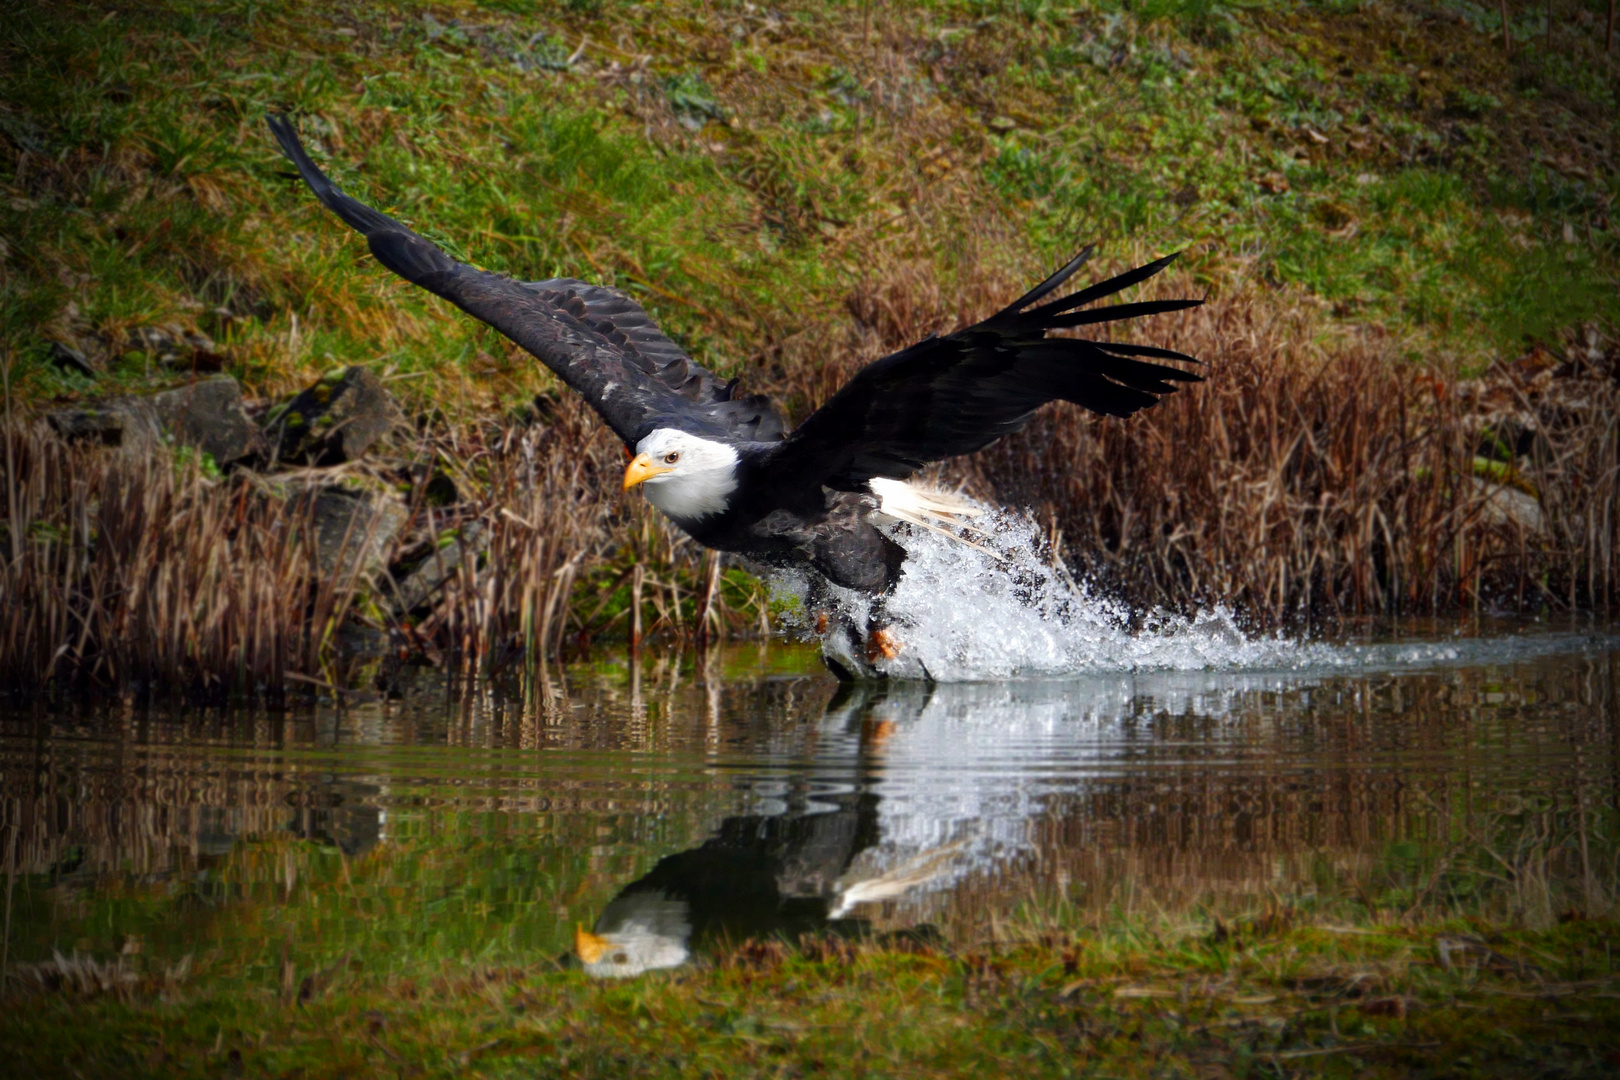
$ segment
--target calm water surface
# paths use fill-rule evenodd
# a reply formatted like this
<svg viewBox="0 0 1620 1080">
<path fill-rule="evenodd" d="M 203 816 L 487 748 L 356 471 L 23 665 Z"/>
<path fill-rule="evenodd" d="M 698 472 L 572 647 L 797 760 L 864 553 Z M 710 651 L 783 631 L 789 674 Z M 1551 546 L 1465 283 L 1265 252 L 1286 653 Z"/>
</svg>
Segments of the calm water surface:
<svg viewBox="0 0 1620 1080">
<path fill-rule="evenodd" d="M 1601 874 L 1612 857 L 1620 747 L 1620 639 L 1604 634 L 1523 630 L 1476 638 L 1444 636 L 1315 652 L 1300 669 L 1124 673 L 1045 681 L 841 689 L 805 649 L 781 645 L 711 654 L 705 662 L 648 655 L 635 670 L 621 657 L 567 669 L 529 687 L 459 688 L 428 672 L 406 686 L 403 698 L 278 711 L 0 710 L 0 778 L 15 867 L 11 959 L 28 961 L 75 949 L 101 954 L 132 946 L 157 957 L 262 941 L 269 971 L 279 934 L 333 952 L 385 944 L 401 964 L 427 957 L 549 958 L 583 948 L 602 974 L 679 964 L 719 937 L 935 924 L 978 931 L 1033 895 L 1126 906 L 1149 897 L 1296 894 L 1371 878 L 1421 889 L 1441 853 L 1477 839 L 1507 852 L 1538 836 L 1568 873 Z"/>
</svg>

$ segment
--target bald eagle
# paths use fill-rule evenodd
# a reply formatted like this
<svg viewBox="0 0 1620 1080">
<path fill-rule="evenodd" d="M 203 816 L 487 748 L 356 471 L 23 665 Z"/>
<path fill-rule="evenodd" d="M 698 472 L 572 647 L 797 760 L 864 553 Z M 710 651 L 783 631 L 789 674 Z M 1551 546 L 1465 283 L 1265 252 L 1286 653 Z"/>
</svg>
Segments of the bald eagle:
<svg viewBox="0 0 1620 1080">
<path fill-rule="evenodd" d="M 1160 273 L 1175 258 L 1170 255 L 1057 299 L 1050 299 L 1093 254 L 1089 246 L 1043 282 L 983 321 L 945 335 L 931 336 L 865 367 L 791 432 L 765 396 L 739 394 L 737 379 L 725 380 L 698 365 L 630 298 L 612 289 L 564 278 L 525 282 L 466 266 L 399 222 L 343 193 L 311 160 L 286 117 L 269 117 L 269 128 L 320 202 L 365 237 L 372 255 L 391 271 L 455 304 L 531 353 L 587 401 L 631 452 L 623 489 L 640 486 L 651 503 L 700 544 L 773 567 L 806 569 L 837 586 L 879 598 L 896 586 L 906 552 L 883 528 L 896 520 L 928 525 L 973 514 L 968 501 L 911 486 L 906 480 L 928 463 L 975 452 L 1020 429 L 1043 404 L 1062 399 L 1104 416 L 1129 417 L 1198 375 L 1157 361 L 1199 362 L 1186 354 L 1148 345 L 1048 336 L 1052 332 L 1193 308 L 1202 300 L 1170 299 L 1085 307 Z M 874 626 L 872 640 L 886 656 L 895 645 Z"/>
</svg>

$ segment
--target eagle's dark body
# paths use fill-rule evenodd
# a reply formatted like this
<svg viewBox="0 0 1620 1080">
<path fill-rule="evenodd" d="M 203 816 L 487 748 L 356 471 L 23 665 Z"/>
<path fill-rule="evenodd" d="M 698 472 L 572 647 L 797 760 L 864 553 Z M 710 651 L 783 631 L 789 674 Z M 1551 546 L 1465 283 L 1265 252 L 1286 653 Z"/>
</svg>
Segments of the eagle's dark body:
<svg viewBox="0 0 1620 1080">
<path fill-rule="evenodd" d="M 692 361 L 633 300 L 613 290 L 569 279 L 523 282 L 463 265 L 400 223 L 340 192 L 310 160 L 286 119 L 271 118 L 272 131 L 320 201 L 367 238 L 372 255 L 395 273 L 457 305 L 529 351 L 583 397 L 632 451 L 655 430 L 672 429 L 728 446 L 736 452 L 735 482 L 721 511 L 671 519 L 701 544 L 780 567 L 808 567 L 834 584 L 877 596 L 895 585 L 905 552 L 870 519 L 879 502 L 869 487 L 874 480 L 903 480 L 929 462 L 976 451 L 1023 426 L 1037 408 L 1062 399 L 1103 415 L 1128 416 L 1198 376 L 1151 360 L 1193 361 L 1189 356 L 1149 346 L 1048 336 L 1050 331 L 1183 309 L 1199 300 L 1163 300 L 1079 309 L 1158 273 L 1171 259 L 1162 259 L 1054 301 L 1048 299 L 1090 255 L 1090 248 L 1030 292 L 981 323 L 944 336 L 932 336 L 864 368 L 791 433 L 764 396 L 737 394 L 737 380 L 725 381 Z"/>
</svg>

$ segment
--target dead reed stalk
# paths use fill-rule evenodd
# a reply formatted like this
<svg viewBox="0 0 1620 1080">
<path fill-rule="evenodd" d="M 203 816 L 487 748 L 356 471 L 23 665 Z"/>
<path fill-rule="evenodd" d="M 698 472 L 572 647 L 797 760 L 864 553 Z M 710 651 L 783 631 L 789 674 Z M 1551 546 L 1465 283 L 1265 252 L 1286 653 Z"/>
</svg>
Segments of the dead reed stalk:
<svg viewBox="0 0 1620 1080">
<path fill-rule="evenodd" d="M 1617 411 L 1620 387 L 1608 374 L 1548 373 L 1532 388 L 1513 365 L 1499 365 L 1479 380 L 1460 381 L 1449 371 L 1398 361 L 1368 337 L 1313 346 L 1308 320 L 1267 310 L 1254 302 L 1229 301 L 1208 306 L 1165 336 L 1171 346 L 1209 359 L 1209 381 L 1128 422 L 1091 422 L 1070 410 L 1052 411 L 984 457 L 978 467 L 1003 499 L 1039 508 L 1061 528 L 1070 562 L 1092 579 L 1141 603 L 1181 608 L 1220 600 L 1263 622 L 1312 622 L 1364 614 L 1426 614 L 1458 611 L 1611 610 L 1616 600 Z M 1505 393 L 1513 395 L 1506 408 L 1490 403 Z"/>
<path fill-rule="evenodd" d="M 0 566 L 0 687 L 30 690 L 51 682 L 129 692 L 183 691 L 194 696 L 281 694 L 289 679 L 317 686 L 345 682 L 335 669 L 340 633 L 361 624 L 389 633 L 410 652 L 470 671 L 554 656 L 601 633 L 629 633 L 643 622 L 642 600 L 657 611 L 647 634 L 757 626 L 764 593 L 729 605 L 715 564 L 639 502 L 619 497 L 620 451 L 582 403 L 568 400 L 534 425 L 468 424 L 429 432 L 415 447 L 417 482 L 409 493 L 406 526 L 378 555 L 385 563 L 413 544 L 432 559 L 453 534 L 480 536 L 477 558 L 459 559 L 422 610 L 399 612 L 376 559 L 322 571 L 312 507 L 298 487 L 365 482 L 391 502 L 401 470 L 382 465 L 306 470 L 292 481 L 242 472 L 224 480 L 204 474 L 187 456 L 160 451 L 148 457 L 66 445 L 42 429 L 12 426 L 5 442 L 17 476 L 0 526 L 16 555 Z M 432 477 L 453 478 L 458 498 L 448 507 L 430 505 L 423 492 Z M 372 524 L 357 518 L 342 546 L 357 547 Z"/>
<path fill-rule="evenodd" d="M 324 639 L 347 618 L 354 594 L 353 580 L 323 589 L 294 502 L 264 496 L 247 477 L 222 482 L 204 475 L 195 463 L 168 453 L 140 456 L 66 446 L 39 428 L 13 427 L 4 434 L 16 465 L 15 504 L 3 525 L 12 539 L 21 538 L 21 554 L 0 566 L 0 683 L 29 689 L 54 680 L 126 691 L 182 690 L 212 696 L 234 689 L 279 693 L 287 674 L 317 669 Z"/>
<path fill-rule="evenodd" d="M 461 433 L 457 452 L 458 472 L 470 480 L 472 512 L 489 528 L 490 544 L 482 566 L 470 561 L 459 566 L 433 613 L 415 628 L 418 638 L 466 659 L 554 656 L 560 649 L 569 630 L 570 598 L 581 568 L 609 555 L 623 511 L 613 495 L 618 451 L 581 406 L 572 402 L 558 407 L 551 423 L 528 428 L 496 428 Z"/>
</svg>

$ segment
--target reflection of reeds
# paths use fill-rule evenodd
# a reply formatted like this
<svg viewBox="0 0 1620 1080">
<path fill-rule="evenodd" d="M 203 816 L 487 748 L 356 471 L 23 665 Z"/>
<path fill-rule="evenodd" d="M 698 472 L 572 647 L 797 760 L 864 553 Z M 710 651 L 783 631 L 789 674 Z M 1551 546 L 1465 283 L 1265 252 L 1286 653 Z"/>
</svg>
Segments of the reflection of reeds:
<svg viewBox="0 0 1620 1080">
<path fill-rule="evenodd" d="M 1380 897 L 1386 914 L 1466 902 L 1539 924 L 1570 908 L 1598 916 L 1616 897 L 1617 819 L 1605 796 L 1605 728 L 1594 722 L 1614 696 L 1613 672 L 1569 659 L 1515 688 L 1481 669 L 1439 678 L 1346 680 L 1333 691 L 1290 702 L 1269 691 L 1250 691 L 1219 718 L 1151 712 L 1141 715 L 1171 746 L 1194 747 L 1210 742 L 1252 747 L 1253 760 L 1169 763 L 1098 774 L 1068 791 L 1050 791 L 1020 829 L 1022 848 L 977 867 L 952 889 L 862 910 L 863 917 L 982 919 L 1029 894 L 1063 893 L 1068 904 L 1102 912 L 1159 905 L 1186 911 L 1203 903 L 1241 912 L 1270 897 Z M 87 879 L 110 871 L 182 876 L 220 844 L 301 835 L 297 814 L 332 806 L 389 810 L 394 820 L 495 815 L 505 836 L 522 839 L 539 823 L 573 822 L 586 838 L 598 824 L 653 822 L 683 816 L 710 829 L 735 809 L 732 774 L 694 774 L 681 765 L 694 752 L 807 763 L 825 752 L 826 679 L 699 684 L 651 664 L 647 679 L 627 688 L 619 675 L 577 678 L 560 710 L 478 694 L 461 699 L 436 679 L 402 704 L 345 711 L 341 730 L 303 719 L 253 723 L 252 714 L 231 717 L 259 745 L 287 749 L 221 761 L 199 722 L 147 735 L 153 744 L 133 748 L 50 739 L 50 768 L 42 770 L 23 740 L 15 740 L 0 766 L 0 826 L 18 826 L 17 866 L 25 874 L 47 873 L 73 855 Z M 546 770 L 463 774 L 456 765 L 366 751 L 366 789 L 344 783 L 325 754 L 304 759 L 298 747 L 336 742 L 594 751 L 562 755 Z M 633 776 L 622 771 L 625 751 L 644 761 Z M 818 776 L 837 776 L 836 763 L 822 759 Z"/>
<path fill-rule="evenodd" d="M 1442 774 L 1388 776 L 1359 767 L 1309 777 L 1170 775 L 1155 783 L 1104 784 L 1084 798 L 1057 797 L 1029 824 L 1033 850 L 1003 865 L 971 873 L 943 896 L 920 896 L 890 907 L 883 922 L 944 921 L 955 938 L 971 939 L 995 932 L 994 916 L 1024 899 L 1025 929 L 1080 924 L 1103 925 L 1118 917 L 1243 918 L 1265 911 L 1354 909 L 1354 918 L 1385 922 L 1445 918 L 1462 913 L 1543 929 L 1558 919 L 1609 917 L 1620 894 L 1620 817 L 1593 795 L 1602 785 L 1576 774 L 1564 796 L 1515 790 L 1510 799 L 1527 805 L 1511 812 L 1492 808 L 1498 801 Z"/>
<path fill-rule="evenodd" d="M 1078 847 L 1046 841 L 1037 855 L 1008 866 L 993 876 L 973 875 L 950 893 L 948 903 L 924 898 L 921 903 L 952 923 L 957 936 L 978 937 L 988 916 L 1024 896 L 1033 902 L 1027 913 L 1036 922 L 1061 908 L 1061 922 L 1101 924 L 1118 915 L 1215 914 L 1232 919 L 1281 906 L 1296 910 L 1355 908 L 1356 917 L 1385 922 L 1441 918 L 1463 913 L 1544 929 L 1558 919 L 1609 917 L 1614 910 L 1619 852 L 1613 810 L 1584 807 L 1574 813 L 1522 815 L 1447 812 L 1437 806 L 1428 821 L 1409 811 L 1405 819 L 1371 806 L 1360 813 L 1324 814 L 1316 824 L 1334 834 L 1333 841 L 1303 842 L 1297 836 L 1236 848 L 1177 848 L 1146 837 Z M 1579 839 L 1584 831 L 1604 834 L 1599 865 L 1582 861 Z M 916 910 L 900 912 L 902 920 L 918 917 Z"/>
</svg>

